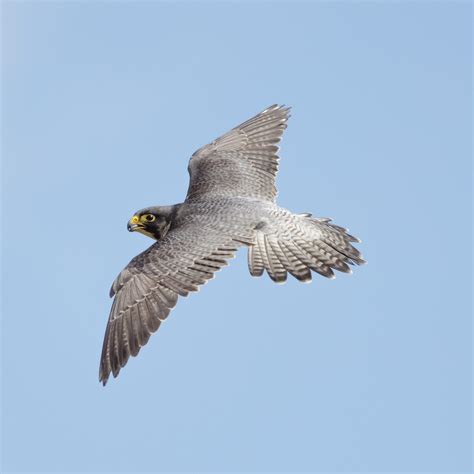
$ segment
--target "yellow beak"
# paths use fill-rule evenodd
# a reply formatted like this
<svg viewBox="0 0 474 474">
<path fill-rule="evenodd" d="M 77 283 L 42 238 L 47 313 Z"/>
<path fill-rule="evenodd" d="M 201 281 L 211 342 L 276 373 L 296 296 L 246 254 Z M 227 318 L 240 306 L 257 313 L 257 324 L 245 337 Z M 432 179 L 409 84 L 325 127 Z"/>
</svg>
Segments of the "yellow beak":
<svg viewBox="0 0 474 474">
<path fill-rule="evenodd" d="M 139 224 L 140 220 L 138 216 L 134 215 L 129 221 L 127 225 L 127 227 L 128 231 L 132 232 L 136 230 L 141 227 Z"/>
</svg>

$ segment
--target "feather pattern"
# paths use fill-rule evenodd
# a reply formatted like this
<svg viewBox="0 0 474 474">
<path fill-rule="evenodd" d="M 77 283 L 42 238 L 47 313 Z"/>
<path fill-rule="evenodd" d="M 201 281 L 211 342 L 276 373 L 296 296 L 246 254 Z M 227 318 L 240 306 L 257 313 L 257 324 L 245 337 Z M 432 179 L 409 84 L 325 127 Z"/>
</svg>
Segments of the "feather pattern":
<svg viewBox="0 0 474 474">
<path fill-rule="evenodd" d="M 288 272 L 301 281 L 306 282 L 311 280 L 311 270 L 329 278 L 335 278 L 333 270 L 348 273 L 352 273 L 348 264 L 361 264 L 365 263 L 359 251 L 350 244 L 359 240 L 349 234 L 346 229 L 330 223 L 330 219 L 316 219 L 307 214 L 296 215 L 282 209 L 278 209 L 271 213 L 271 225 L 259 226 L 254 244 L 249 247 L 248 260 L 249 270 L 252 276 L 261 276 L 265 269 L 272 280 L 282 284 L 285 280 Z"/>
<path fill-rule="evenodd" d="M 227 259 L 232 258 L 241 244 L 226 236 L 207 228 L 199 230 L 194 227 L 185 227 L 174 232 L 133 259 L 119 275 L 113 284 L 111 292 L 115 296 L 105 334 L 100 366 L 99 379 L 105 385 L 111 372 L 115 378 L 121 369 L 127 362 L 130 356 L 136 356 L 141 348 L 147 343 L 152 333 L 156 332 L 175 305 L 179 296 L 186 296 L 213 277 L 215 272 L 227 264 Z M 182 253 L 180 244 L 186 244 L 190 251 Z M 194 238 L 199 242 L 195 248 L 188 245 Z"/>
<path fill-rule="evenodd" d="M 257 198 L 273 202 L 276 197 L 275 177 L 278 170 L 278 144 L 287 125 L 290 108 L 276 105 L 272 105 L 259 114 L 236 127 L 211 143 L 197 150 L 191 157 L 188 168 L 190 180 L 186 201 L 195 201 L 219 197 L 229 197 L 233 196 Z"/>
</svg>

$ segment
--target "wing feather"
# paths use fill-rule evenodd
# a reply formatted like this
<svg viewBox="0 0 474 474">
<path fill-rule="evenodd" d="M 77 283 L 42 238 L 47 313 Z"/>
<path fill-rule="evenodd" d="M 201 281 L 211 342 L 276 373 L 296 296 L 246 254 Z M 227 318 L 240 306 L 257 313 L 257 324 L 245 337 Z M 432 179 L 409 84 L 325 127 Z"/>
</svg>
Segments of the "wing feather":
<svg viewBox="0 0 474 474">
<path fill-rule="evenodd" d="M 138 354 L 141 347 L 147 343 L 152 333 L 156 331 L 175 305 L 179 296 L 186 296 L 189 292 L 197 291 L 199 287 L 213 277 L 214 273 L 227 264 L 227 259 L 231 258 L 242 244 L 212 229 L 196 229 L 196 225 L 174 229 L 161 241 L 154 244 L 132 260 L 118 276 L 112 285 L 111 294 L 114 298 L 105 334 L 100 364 L 99 379 L 105 385 L 111 373 L 116 377 L 129 358 Z"/>
<path fill-rule="evenodd" d="M 287 124 L 290 108 L 277 105 L 273 105 L 220 137 L 211 143 L 197 150 L 191 157 L 188 169 L 190 176 L 190 182 L 186 202 L 194 201 L 212 197 L 251 197 L 274 202 L 277 194 L 275 179 L 278 168 L 278 145 Z"/>
</svg>

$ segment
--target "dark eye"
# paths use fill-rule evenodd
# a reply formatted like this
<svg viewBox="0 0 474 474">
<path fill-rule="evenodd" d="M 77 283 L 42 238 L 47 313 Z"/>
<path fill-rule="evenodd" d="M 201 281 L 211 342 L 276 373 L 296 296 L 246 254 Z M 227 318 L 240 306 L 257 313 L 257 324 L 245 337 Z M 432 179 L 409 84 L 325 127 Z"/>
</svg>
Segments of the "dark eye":
<svg viewBox="0 0 474 474">
<path fill-rule="evenodd" d="M 151 214 L 147 214 L 146 216 L 145 214 L 145 220 L 148 222 L 153 222 L 156 218 L 155 216 Z"/>
</svg>

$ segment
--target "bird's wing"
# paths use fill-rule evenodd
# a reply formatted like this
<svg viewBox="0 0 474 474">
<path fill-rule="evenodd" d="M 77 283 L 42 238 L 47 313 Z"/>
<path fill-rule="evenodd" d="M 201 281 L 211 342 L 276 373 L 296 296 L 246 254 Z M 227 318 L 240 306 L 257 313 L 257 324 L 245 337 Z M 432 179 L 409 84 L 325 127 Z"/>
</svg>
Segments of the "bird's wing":
<svg viewBox="0 0 474 474">
<path fill-rule="evenodd" d="M 134 258 L 117 277 L 111 288 L 111 294 L 114 298 L 105 334 L 100 364 L 99 380 L 105 385 L 111 372 L 115 378 L 120 370 L 127 362 L 130 356 L 136 356 L 142 346 L 147 343 L 151 334 L 156 331 L 175 305 L 179 296 L 187 296 L 189 292 L 197 291 L 199 286 L 212 278 L 214 273 L 227 264 L 226 260 L 233 257 L 240 244 L 229 237 L 214 230 L 193 225 L 189 225 L 171 230 L 162 241 L 156 243 Z"/>
<path fill-rule="evenodd" d="M 273 105 L 230 131 L 214 141 L 196 151 L 191 157 L 188 168 L 190 176 L 190 182 L 186 198 L 187 202 L 204 198 L 221 197 L 248 197 L 271 201 L 275 200 L 277 192 L 275 185 L 275 179 L 278 168 L 278 144 L 287 125 L 290 108 L 277 105 Z"/>
</svg>

